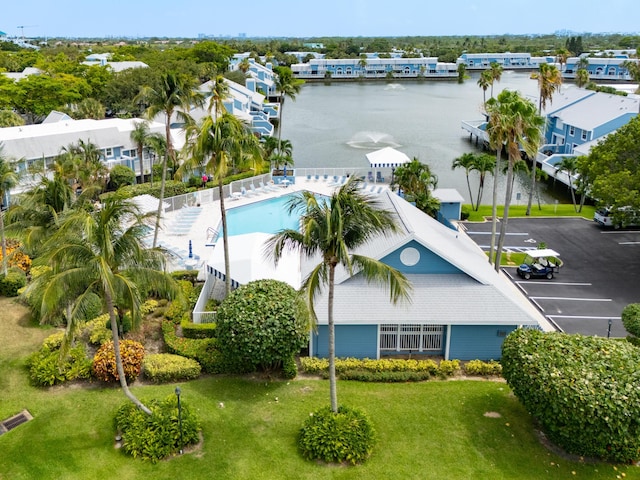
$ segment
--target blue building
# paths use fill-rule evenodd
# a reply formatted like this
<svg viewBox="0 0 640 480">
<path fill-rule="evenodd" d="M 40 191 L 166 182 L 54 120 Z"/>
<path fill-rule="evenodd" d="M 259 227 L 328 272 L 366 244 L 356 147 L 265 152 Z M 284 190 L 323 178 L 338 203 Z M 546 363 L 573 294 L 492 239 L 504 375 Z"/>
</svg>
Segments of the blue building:
<svg viewBox="0 0 640 480">
<path fill-rule="evenodd" d="M 399 57 L 389 58 L 380 58 L 372 55 L 365 58 L 335 59 L 316 58 L 304 63 L 292 64 L 291 69 L 295 77 L 307 80 L 322 80 L 326 78 L 337 79 L 351 79 L 399 78 L 457 78 L 457 64 L 440 62 L 434 57 L 403 58 Z"/>
<path fill-rule="evenodd" d="M 575 79 L 577 70 L 581 68 L 585 68 L 589 74 L 589 80 L 608 81 L 631 81 L 632 79 L 626 67 L 623 66 L 624 62 L 629 61 L 627 57 L 618 56 L 613 58 L 609 57 L 571 57 L 567 59 L 562 72 L 564 78 L 569 79 Z"/>
<path fill-rule="evenodd" d="M 530 53 L 513 53 L 507 52 L 505 53 L 463 53 L 457 60 L 457 65 L 464 64 L 467 70 L 484 70 L 490 68 L 492 63 L 496 63 L 507 70 L 523 70 L 538 69 L 541 63 L 554 63 L 554 57 L 532 57 Z"/>
<path fill-rule="evenodd" d="M 359 271 L 351 275 L 341 267 L 336 270 L 334 300 L 334 319 L 336 327 L 336 354 L 341 357 L 378 358 L 390 355 L 437 356 L 449 359 L 500 359 L 502 342 L 509 332 L 520 327 L 551 329 L 546 321 L 504 274 L 495 271 L 480 248 L 463 232 L 444 226 L 386 188 L 376 195 L 381 208 L 393 212 L 401 229 L 395 235 L 376 238 L 355 253 L 371 257 L 396 268 L 405 274 L 413 286 L 412 301 L 395 305 L 390 302 L 388 289 L 366 283 Z M 272 234 L 252 231 L 229 236 L 232 282 L 237 285 L 261 278 L 272 278 L 285 281 L 297 289 L 319 260 L 302 257 L 298 252 L 286 252 L 277 267 L 264 258 L 264 243 Z M 317 297 L 315 308 L 318 318 L 318 330 L 310 335 L 310 355 L 327 357 L 327 289 Z M 216 282 L 223 282 L 224 260 L 222 250 L 216 246 L 207 264 L 208 278 L 202 293 L 207 295 L 216 289 Z M 327 194 L 325 181 L 307 181 L 305 189 Z M 457 198 L 449 195 L 451 207 L 458 209 Z"/>
</svg>

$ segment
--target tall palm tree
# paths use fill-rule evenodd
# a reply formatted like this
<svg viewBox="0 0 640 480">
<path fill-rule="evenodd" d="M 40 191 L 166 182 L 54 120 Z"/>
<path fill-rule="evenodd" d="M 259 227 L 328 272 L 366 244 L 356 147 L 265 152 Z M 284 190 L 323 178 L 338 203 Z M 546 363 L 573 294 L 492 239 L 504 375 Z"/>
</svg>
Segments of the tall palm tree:
<svg viewBox="0 0 640 480">
<path fill-rule="evenodd" d="M 18 184 L 19 178 L 14 165 L 9 160 L 3 153 L 3 147 L 0 143 L 0 202 L 3 206 L 0 210 L 0 236 L 2 259 L 2 274 L 7 275 L 8 269 L 7 248 L 5 234 L 4 215 L 5 209 L 9 206 L 5 204 L 7 194 Z"/>
<path fill-rule="evenodd" d="M 144 183 L 144 171 L 143 160 L 144 148 L 148 140 L 149 134 L 150 136 L 148 122 L 143 120 L 136 122 L 133 130 L 131 131 L 130 136 L 131 141 L 136 144 L 137 154 L 140 164 L 140 183 Z"/>
<path fill-rule="evenodd" d="M 570 52 L 565 48 L 561 48 L 557 50 L 556 55 L 557 60 L 560 65 L 560 68 L 562 71 L 563 65 L 565 65 L 570 54 Z"/>
<path fill-rule="evenodd" d="M 152 133 L 146 138 L 145 146 L 151 150 L 153 154 L 150 164 L 150 183 L 153 188 L 154 172 L 153 168 L 155 163 L 155 157 L 157 156 L 164 159 L 166 155 L 167 148 L 166 139 L 162 134 L 158 133 Z"/>
<path fill-rule="evenodd" d="M 223 101 L 229 97 L 229 89 L 227 81 L 222 75 L 218 75 L 212 80 L 212 84 L 210 90 L 209 104 L 208 109 L 209 115 L 213 114 L 214 122 L 225 110 Z"/>
<path fill-rule="evenodd" d="M 205 116 L 199 124 L 190 126 L 186 132 L 186 141 L 184 152 L 187 159 L 179 171 L 192 171 L 198 168 L 203 168 L 218 184 L 223 237 L 223 242 L 225 266 L 225 285 L 227 296 L 231 291 L 231 281 L 226 214 L 224 203 L 224 180 L 235 163 L 237 168 L 250 162 L 255 169 L 260 168 L 263 157 L 262 149 L 257 138 L 251 133 L 250 129 L 233 115 L 225 112 L 216 121 L 210 116 Z"/>
<path fill-rule="evenodd" d="M 334 306 L 335 272 L 337 266 L 341 265 L 352 275 L 356 272 L 361 273 L 367 281 L 389 286 L 391 302 L 410 298 L 411 284 L 401 272 L 377 260 L 353 252 L 380 235 L 388 235 L 398 231 L 399 227 L 392 212 L 381 209 L 376 200 L 359 189 L 360 181 L 352 176 L 348 182 L 333 193 L 326 201 L 319 199 L 312 192 L 304 192 L 291 199 L 288 204 L 289 212 L 300 212 L 301 230 L 285 229 L 272 236 L 265 245 L 265 253 L 274 259 L 276 266 L 285 251 L 300 251 L 307 258 L 321 257 L 321 261 L 304 280 L 302 288 L 306 294 L 308 306 L 313 319 L 317 318 L 314 306 L 315 300 L 324 288 L 328 288 L 328 346 L 331 410 L 337 413 L 338 409 L 335 363 L 335 339 Z"/>
<path fill-rule="evenodd" d="M 472 208 L 475 210 L 473 195 L 471 189 L 469 175 L 470 171 L 472 170 L 475 163 L 475 159 L 476 155 L 472 153 L 465 153 L 455 159 L 452 163 L 452 170 L 459 168 L 464 168 L 465 172 L 469 195 Z"/>
<path fill-rule="evenodd" d="M 573 183 L 573 179 L 574 175 L 578 172 L 578 163 L 576 157 L 563 157 L 561 161 L 556 164 L 556 170 L 555 175 L 557 179 L 559 173 L 565 172 L 568 178 L 568 184 L 570 191 L 574 210 L 578 211 Z"/>
<path fill-rule="evenodd" d="M 135 326 L 140 322 L 141 291 L 151 286 L 154 292 L 173 296 L 177 292 L 175 284 L 170 276 L 164 272 L 164 258 L 158 250 L 148 250 L 143 247 L 141 239 L 145 234 L 144 221 L 136 206 L 128 200 L 111 197 L 105 201 L 101 208 L 93 211 L 82 209 L 73 212 L 63 220 L 60 228 L 45 246 L 45 253 L 38 261 L 52 268 L 51 275 L 39 277 L 47 281 L 43 284 L 36 279 L 27 289 L 44 289 L 41 311 L 44 317 L 62 305 L 73 305 L 69 318 L 68 333 L 73 334 L 74 323 L 86 306 L 87 298 L 94 293 L 101 295 L 109 315 L 114 345 L 116 364 L 120 384 L 126 396 L 143 411 L 151 415 L 150 410 L 138 400 L 130 390 L 125 376 L 120 352 L 116 308 L 127 309 Z"/>
<path fill-rule="evenodd" d="M 170 160 L 175 165 L 175 158 L 171 135 L 171 126 L 172 118 L 175 112 L 183 120 L 187 120 L 189 110 L 193 106 L 201 106 L 204 100 L 202 95 L 194 89 L 193 79 L 174 72 L 163 73 L 156 87 L 144 86 L 136 98 L 136 103 L 143 103 L 148 105 L 145 115 L 148 119 L 152 119 L 159 114 L 164 114 L 165 120 L 166 153 L 163 159 L 160 193 L 153 240 L 153 247 L 157 246 L 157 240 L 160 226 L 166 179 L 167 164 Z"/>
<path fill-rule="evenodd" d="M 494 84 L 495 82 L 499 82 L 501 80 L 501 76 L 503 72 L 503 68 L 502 65 L 501 65 L 496 62 L 492 62 L 490 65 L 491 85 L 491 98 L 493 98 L 493 90 Z"/>
<path fill-rule="evenodd" d="M 486 174 L 489 173 L 493 176 L 496 163 L 496 159 L 489 154 L 483 153 L 475 156 L 473 165 L 472 166 L 472 170 L 478 172 L 479 176 L 479 182 L 476 200 L 476 212 L 481 204 L 485 184 Z"/>
<path fill-rule="evenodd" d="M 299 94 L 304 81 L 293 77 L 292 71 L 287 67 L 278 67 L 275 82 L 276 91 L 280 93 L 280 111 L 278 127 L 278 152 L 282 151 L 280 146 L 281 140 L 283 113 L 283 109 L 286 96 L 293 101 L 295 101 L 297 95 Z"/>
<path fill-rule="evenodd" d="M 554 64 L 542 63 L 539 68 L 539 72 L 534 73 L 531 77 L 538 80 L 539 94 L 538 115 L 542 115 L 542 110 L 546 108 L 547 100 L 551 105 L 554 92 L 559 91 L 562 84 L 562 74 Z M 533 200 L 533 194 L 536 188 L 536 182 L 537 174 L 536 174 L 537 160 L 535 154 L 531 159 L 532 164 L 531 175 L 531 188 L 529 192 L 526 214 L 528 217 L 531 213 L 531 208 Z M 545 128 L 546 126 L 546 115 L 545 117 Z"/>
<path fill-rule="evenodd" d="M 500 268 L 500 260 L 505 238 L 513 187 L 513 176 L 514 164 L 521 159 L 521 148 L 531 157 L 536 154 L 542 134 L 541 130 L 545 120 L 538 114 L 536 106 L 529 100 L 522 97 L 518 91 L 503 90 L 496 98 L 488 101 L 488 112 L 490 116 L 487 130 L 489 135 L 491 144 L 501 150 L 504 145 L 508 158 L 504 212 L 494 260 L 494 265 L 497 272 Z M 497 165 L 499 165 L 499 153 L 498 155 Z M 494 213 L 496 207 L 494 203 Z"/>
<path fill-rule="evenodd" d="M 483 90 L 483 106 L 486 111 L 486 92 L 492 84 L 491 70 L 485 70 L 481 73 L 477 82 L 478 86 Z"/>
</svg>

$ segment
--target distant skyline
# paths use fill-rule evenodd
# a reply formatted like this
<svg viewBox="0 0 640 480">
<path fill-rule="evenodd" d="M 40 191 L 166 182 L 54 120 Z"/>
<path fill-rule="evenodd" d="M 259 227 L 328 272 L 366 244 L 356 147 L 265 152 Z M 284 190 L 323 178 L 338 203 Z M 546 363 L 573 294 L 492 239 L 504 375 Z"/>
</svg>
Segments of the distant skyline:
<svg viewBox="0 0 640 480">
<path fill-rule="evenodd" d="M 38 0 L 8 1 L 3 2 L 0 18 L 0 30 L 11 36 L 40 37 L 180 37 L 197 38 L 199 34 L 217 37 L 237 36 L 242 33 L 248 37 L 348 37 L 433 36 L 466 35 L 473 36 L 511 34 L 551 34 L 561 30 L 582 33 L 622 33 L 639 34 L 640 2 L 636 0 L 611 0 L 601 3 L 572 0 L 539 0 L 535 2 L 520 0 L 464 0 L 454 1 L 396 0 L 324 0 L 320 2 L 298 2 L 282 0 L 256 1 L 137 0 L 104 2 L 69 0 Z"/>
</svg>

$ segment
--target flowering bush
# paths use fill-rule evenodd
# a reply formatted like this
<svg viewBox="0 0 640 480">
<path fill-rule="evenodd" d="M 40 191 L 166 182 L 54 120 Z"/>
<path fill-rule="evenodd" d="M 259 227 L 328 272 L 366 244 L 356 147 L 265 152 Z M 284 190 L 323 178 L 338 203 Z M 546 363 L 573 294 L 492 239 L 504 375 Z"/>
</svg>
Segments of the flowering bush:
<svg viewBox="0 0 640 480">
<path fill-rule="evenodd" d="M 116 366 L 113 341 L 108 341 L 101 346 L 94 356 L 92 368 L 93 373 L 96 378 L 105 382 L 110 382 L 119 381 L 119 377 Z M 127 380 L 131 381 L 138 377 L 140 373 L 145 352 L 143 345 L 138 342 L 127 340 L 123 340 L 119 342 L 124 372 Z"/>
</svg>

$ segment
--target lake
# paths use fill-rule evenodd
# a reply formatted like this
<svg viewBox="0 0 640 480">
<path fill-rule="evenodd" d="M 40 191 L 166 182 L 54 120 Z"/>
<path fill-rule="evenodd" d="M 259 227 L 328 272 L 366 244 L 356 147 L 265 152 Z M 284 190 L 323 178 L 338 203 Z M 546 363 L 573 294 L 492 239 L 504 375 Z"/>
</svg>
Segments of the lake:
<svg viewBox="0 0 640 480">
<path fill-rule="evenodd" d="M 461 128 L 462 120 L 480 120 L 484 91 L 476 84 L 480 74 L 474 73 L 462 84 L 452 81 L 353 82 L 313 83 L 305 84 L 294 102 L 287 98 L 283 109 L 282 136 L 292 142 L 296 167 L 352 167 L 364 170 L 368 168 L 367 153 L 388 146 L 395 148 L 429 165 L 438 178 L 439 188 L 455 188 L 469 201 L 464 170 L 451 170 L 452 161 L 463 153 L 479 151 Z M 505 71 L 494 87 L 494 96 L 504 89 L 517 90 L 537 102 L 537 82 L 529 78 L 529 73 Z M 517 192 L 522 194 L 521 202 L 526 202 L 528 191 L 518 178 L 514 190 L 514 205 Z M 484 204 L 490 204 L 492 183 L 488 182 L 483 199 Z M 552 193 L 544 191 L 545 201 L 550 201 Z M 472 176 L 472 188 L 477 185 L 476 176 Z M 499 191 L 504 192 L 503 175 Z"/>
</svg>

